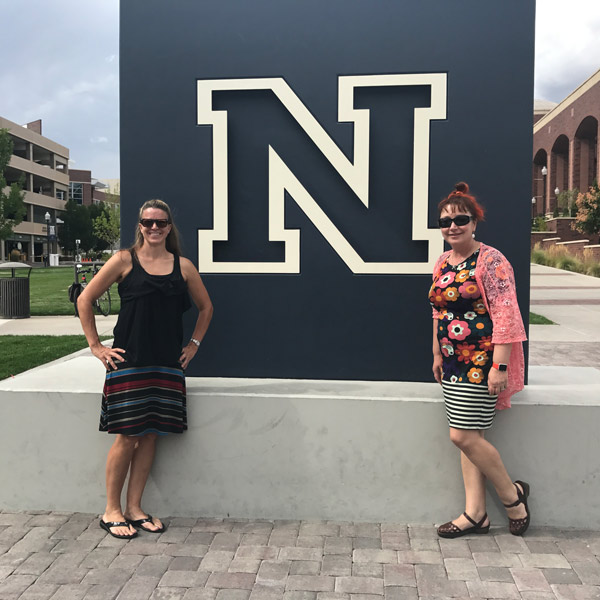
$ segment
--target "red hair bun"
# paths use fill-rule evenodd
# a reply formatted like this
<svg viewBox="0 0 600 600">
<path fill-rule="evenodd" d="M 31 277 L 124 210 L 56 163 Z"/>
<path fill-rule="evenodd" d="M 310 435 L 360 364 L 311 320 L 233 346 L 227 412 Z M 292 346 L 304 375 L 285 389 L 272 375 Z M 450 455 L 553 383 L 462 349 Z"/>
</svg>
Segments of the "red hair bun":
<svg viewBox="0 0 600 600">
<path fill-rule="evenodd" d="M 469 192 L 469 187 L 467 183 L 465 182 L 457 182 L 454 187 L 456 192 L 458 192 L 464 194 L 468 194 Z"/>
</svg>

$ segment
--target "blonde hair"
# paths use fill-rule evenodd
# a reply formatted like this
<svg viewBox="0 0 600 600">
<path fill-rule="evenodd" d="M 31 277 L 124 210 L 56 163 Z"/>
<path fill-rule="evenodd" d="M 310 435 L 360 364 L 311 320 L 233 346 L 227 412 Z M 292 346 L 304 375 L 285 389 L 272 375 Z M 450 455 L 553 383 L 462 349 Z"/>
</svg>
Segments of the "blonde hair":
<svg viewBox="0 0 600 600">
<path fill-rule="evenodd" d="M 159 199 L 152 199 L 145 202 L 139 210 L 138 221 L 142 219 L 144 211 L 151 208 L 162 210 L 166 213 L 168 222 L 172 227 L 166 239 L 166 250 L 178 256 L 182 256 L 179 233 L 173 221 L 170 208 L 167 203 Z M 143 247 L 144 239 L 138 223 L 136 227 L 134 242 L 132 249 L 136 250 Z"/>
</svg>

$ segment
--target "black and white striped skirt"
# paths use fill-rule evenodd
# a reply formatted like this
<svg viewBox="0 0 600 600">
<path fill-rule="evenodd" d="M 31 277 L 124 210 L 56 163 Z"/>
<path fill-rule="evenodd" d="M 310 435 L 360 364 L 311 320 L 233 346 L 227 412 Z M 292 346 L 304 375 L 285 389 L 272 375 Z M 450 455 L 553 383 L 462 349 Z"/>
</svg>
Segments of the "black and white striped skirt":
<svg viewBox="0 0 600 600">
<path fill-rule="evenodd" d="M 486 385 L 460 382 L 452 382 L 443 380 L 442 385 L 446 410 L 449 426 L 458 429 L 465 429 L 482 430 L 489 429 L 492 425 L 495 414 L 495 407 L 498 395 L 490 395 Z"/>
</svg>

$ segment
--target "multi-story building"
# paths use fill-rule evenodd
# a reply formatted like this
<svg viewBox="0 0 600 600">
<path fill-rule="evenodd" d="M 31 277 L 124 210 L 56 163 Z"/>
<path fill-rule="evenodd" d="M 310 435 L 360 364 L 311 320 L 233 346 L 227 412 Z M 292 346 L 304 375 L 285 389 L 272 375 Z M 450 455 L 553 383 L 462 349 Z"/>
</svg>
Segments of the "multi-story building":
<svg viewBox="0 0 600 600">
<path fill-rule="evenodd" d="M 70 198 L 74 200 L 77 204 L 82 205 L 89 206 L 93 204 L 98 204 L 106 201 L 105 193 L 108 188 L 108 186 L 102 182 L 93 178 L 90 170 L 86 170 L 70 169 L 69 174 L 69 192 Z"/>
<path fill-rule="evenodd" d="M 26 215 L 22 223 L 15 227 L 13 234 L 9 239 L 0 244 L 0 260 L 5 260 L 13 249 L 18 249 L 26 261 L 41 261 L 44 255 L 57 252 L 56 230 L 57 213 L 63 210 L 68 196 L 69 180 L 69 149 L 43 136 L 41 119 L 21 126 L 0 116 L 0 127 L 8 130 L 14 145 L 13 154 L 5 173 L 7 184 L 22 181 L 25 194 Z"/>
<path fill-rule="evenodd" d="M 600 69 L 590 77 L 560 103 L 536 121 L 533 128 L 533 155 L 532 174 L 533 190 L 532 199 L 533 203 L 532 216 L 543 215 L 551 215 L 557 206 L 557 198 L 560 192 L 571 190 L 587 191 L 592 182 L 600 178 L 598 123 L 600 119 Z"/>
</svg>

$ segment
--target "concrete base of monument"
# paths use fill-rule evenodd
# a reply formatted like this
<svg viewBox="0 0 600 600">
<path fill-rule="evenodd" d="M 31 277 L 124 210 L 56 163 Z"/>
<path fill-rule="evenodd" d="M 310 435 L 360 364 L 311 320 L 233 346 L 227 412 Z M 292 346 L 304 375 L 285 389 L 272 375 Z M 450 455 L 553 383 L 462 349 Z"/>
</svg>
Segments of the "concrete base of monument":
<svg viewBox="0 0 600 600">
<path fill-rule="evenodd" d="M 160 438 L 156 461 L 144 496 L 144 508 L 156 515 L 424 523 L 441 523 L 463 511 L 463 494 L 458 450 L 451 444 L 439 385 L 422 383 L 191 378 L 188 382 L 189 430 L 183 435 Z M 2 461 L 0 509 L 41 509 L 100 513 L 104 507 L 104 464 L 112 436 L 97 431 L 103 368 L 86 350 L 0 383 L 0 433 Z M 499 412 L 487 437 L 497 446 L 512 477 L 530 482 L 532 488 L 531 505 L 534 524 L 600 529 L 600 371 L 593 368 L 532 367 L 529 387 L 514 398 L 513 409 Z M 488 510 L 493 524 L 506 524 L 505 513 L 492 490 Z"/>
</svg>

